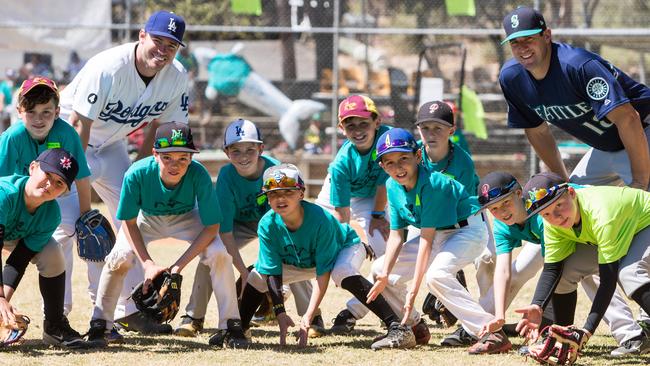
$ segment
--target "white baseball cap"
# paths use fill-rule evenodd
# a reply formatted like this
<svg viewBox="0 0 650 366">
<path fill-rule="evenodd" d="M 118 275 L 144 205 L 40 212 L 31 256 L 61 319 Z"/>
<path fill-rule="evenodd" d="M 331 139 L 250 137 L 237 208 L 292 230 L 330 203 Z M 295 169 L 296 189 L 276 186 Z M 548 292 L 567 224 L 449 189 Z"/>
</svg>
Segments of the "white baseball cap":
<svg viewBox="0 0 650 366">
<path fill-rule="evenodd" d="M 253 122 L 240 118 L 238 118 L 230 123 L 227 127 L 224 136 L 224 148 L 225 148 L 235 143 L 244 142 L 263 143 L 259 130 Z"/>
</svg>

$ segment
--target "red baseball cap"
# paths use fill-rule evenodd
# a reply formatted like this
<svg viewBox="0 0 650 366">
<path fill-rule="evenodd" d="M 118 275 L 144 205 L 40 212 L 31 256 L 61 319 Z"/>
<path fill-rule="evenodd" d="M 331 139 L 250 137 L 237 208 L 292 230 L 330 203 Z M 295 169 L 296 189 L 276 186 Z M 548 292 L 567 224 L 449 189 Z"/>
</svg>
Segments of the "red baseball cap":
<svg viewBox="0 0 650 366">
<path fill-rule="evenodd" d="M 47 87 L 53 91 L 58 95 L 58 89 L 54 81 L 48 78 L 39 76 L 33 78 L 24 80 L 19 90 L 19 96 L 23 97 L 34 88 L 38 86 L 42 85 Z"/>
<path fill-rule="evenodd" d="M 338 116 L 339 123 L 343 122 L 347 118 L 351 117 L 370 118 L 373 113 L 378 116 L 378 112 L 374 102 L 368 97 L 361 95 L 352 95 L 343 100 L 339 105 Z"/>
</svg>

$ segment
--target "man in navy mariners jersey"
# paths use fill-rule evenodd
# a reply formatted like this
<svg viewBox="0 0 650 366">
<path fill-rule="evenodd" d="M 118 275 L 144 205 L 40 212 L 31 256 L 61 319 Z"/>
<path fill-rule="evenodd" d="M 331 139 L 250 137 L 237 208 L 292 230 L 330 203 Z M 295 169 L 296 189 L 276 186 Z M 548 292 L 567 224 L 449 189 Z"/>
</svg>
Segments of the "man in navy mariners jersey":
<svg viewBox="0 0 650 366">
<path fill-rule="evenodd" d="M 648 146 L 650 103 L 650 89 L 634 80 L 597 54 L 562 43 L 552 42 L 551 31 L 542 15 L 532 8 L 520 7 L 505 16 L 503 24 L 507 37 L 502 43 L 509 43 L 514 57 L 503 65 L 499 78 L 500 84 L 508 104 L 508 126 L 512 128 L 524 128 L 528 139 L 539 156 L 552 171 L 578 184 L 607 185 L 626 185 L 647 190 L 650 177 L 650 160 Z M 585 155 L 571 174 L 567 173 L 548 123 L 555 125 L 592 147 Z"/>
</svg>

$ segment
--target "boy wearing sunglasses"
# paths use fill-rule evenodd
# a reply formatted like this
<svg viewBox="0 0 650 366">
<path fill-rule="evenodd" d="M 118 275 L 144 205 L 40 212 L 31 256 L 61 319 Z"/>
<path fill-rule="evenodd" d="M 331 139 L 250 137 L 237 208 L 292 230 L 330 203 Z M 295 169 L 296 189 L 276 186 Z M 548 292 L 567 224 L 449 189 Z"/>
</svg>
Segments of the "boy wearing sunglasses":
<svg viewBox="0 0 650 366">
<path fill-rule="evenodd" d="M 596 186 L 575 190 L 556 175 L 536 175 L 526 184 L 525 191 L 527 211 L 529 215 L 539 214 L 545 221 L 544 238 L 545 247 L 544 266 L 531 305 L 516 311 L 524 315 L 517 327 L 523 334 L 536 337 L 539 330 L 541 312 L 563 273 L 564 268 L 571 268 L 571 258 L 580 257 L 582 261 L 589 261 L 593 267 L 597 264 L 600 281 L 588 316 L 582 328 L 573 327 L 565 330 L 570 333 L 578 348 L 582 348 L 596 329 L 615 293 L 617 281 L 627 296 L 633 299 L 646 312 L 650 311 L 650 208 L 650 193 L 637 189 L 622 187 Z M 650 348 L 650 339 L 644 338 L 640 353 L 647 353 Z"/>
<path fill-rule="evenodd" d="M 493 316 L 485 311 L 456 278 L 458 271 L 475 260 L 485 249 L 488 237 L 486 226 L 480 216 L 473 215 L 479 210 L 475 196 L 470 196 L 461 184 L 438 172 L 431 172 L 421 166 L 421 153 L 412 135 L 406 130 L 396 128 L 386 132 L 379 138 L 376 148 L 381 167 L 390 175 L 387 184 L 391 229 L 385 255 L 376 260 L 373 265 L 374 285 L 369 294 L 370 301 L 383 292 L 393 308 L 403 308 L 403 324 L 411 325 L 419 322 L 420 314 L 412 308 L 416 295 L 425 274 L 428 288 L 461 322 L 463 346 L 469 346 L 476 342 L 481 326 L 492 320 Z M 410 225 L 420 229 L 420 235 L 407 241 L 403 237 L 403 229 Z M 496 346 L 503 351 L 510 349 L 510 343 L 504 333 L 501 343 Z"/>
<path fill-rule="evenodd" d="M 479 182 L 478 198 L 481 208 L 489 210 L 494 216 L 494 232 L 496 247 L 496 267 L 493 286 L 487 294 L 492 298 L 480 303 L 484 309 L 495 314 L 495 319 L 483 326 L 480 335 L 483 339 L 471 348 L 470 353 L 479 354 L 489 353 L 488 343 L 505 323 L 505 311 L 521 289 L 543 267 L 544 239 L 544 227 L 542 218 L 536 214 L 528 217 L 522 192 L 522 187 L 513 175 L 503 172 L 491 172 Z M 580 282 L 588 296 L 593 299 L 597 290 L 598 277 L 583 273 L 594 266 L 579 260 L 579 256 L 575 256 L 564 272 L 562 278 L 542 316 L 541 327 L 552 324 L 569 325 L 573 323 L 577 297 L 576 285 Z M 611 352 L 612 356 L 640 353 L 643 342 L 642 328 L 631 318 L 631 311 L 618 290 L 614 295 L 605 315 L 605 320 L 610 326 L 612 334 L 620 346 Z M 512 260 L 514 249 L 522 247 L 516 259 Z M 576 189 L 582 186 L 569 184 Z"/>
<path fill-rule="evenodd" d="M 259 243 L 259 254 L 255 268 L 250 273 L 241 299 L 240 310 L 243 327 L 248 329 L 251 318 L 264 297 L 264 293 L 269 292 L 280 329 L 280 345 L 286 344 L 287 329 L 295 324 L 285 311 L 282 285 L 316 278 L 308 309 L 299 322 L 298 346 L 306 346 L 309 327 L 325 294 L 330 278 L 339 286 L 350 292 L 380 318 L 389 329 L 386 337 L 390 342 L 374 342 L 371 348 L 411 348 L 416 346 L 415 336 L 410 328 L 400 324 L 398 317 L 381 295 L 368 303 L 367 296 L 372 284 L 360 275 L 359 269 L 366 255 L 366 250 L 354 230 L 347 224 L 342 224 L 324 208 L 304 200 L 304 182 L 297 167 L 291 164 L 282 164 L 265 170 L 261 195 L 267 197 L 271 208 L 261 219 L 258 227 Z"/>
<path fill-rule="evenodd" d="M 232 260 L 218 234 L 219 226 L 222 218 L 219 204 L 208 171 L 191 157 L 198 152 L 194 145 L 190 128 L 186 123 L 171 122 L 162 124 L 156 131 L 153 156 L 134 163 L 125 175 L 117 216 L 123 223 L 117 235 L 116 244 L 106 259 L 99 283 L 98 296 L 93 312 L 87 339 L 97 347 L 106 347 L 104 332 L 112 327 L 114 310 L 128 270 L 139 260 L 145 270 L 143 287 L 147 288 L 151 281 L 164 271 L 179 274 L 194 257 L 199 256 L 201 262 L 209 267 L 213 291 L 217 300 L 219 317 L 218 330 L 227 330 L 226 346 L 234 348 L 246 347 L 248 343 L 243 333 L 237 306 L 234 273 L 232 267 Z M 173 238 L 190 243 L 188 249 L 169 267 L 159 266 L 150 256 L 146 247 L 150 242 L 164 238 Z"/>
<path fill-rule="evenodd" d="M 265 197 L 257 197 L 263 184 L 262 177 L 265 170 L 280 163 L 276 159 L 262 155 L 264 148 L 261 134 L 255 123 L 240 118 L 233 121 L 227 126 L 224 135 L 224 151 L 231 162 L 220 169 L 216 185 L 216 191 L 223 219 L 220 225 L 220 237 L 233 260 L 233 264 L 239 273 L 244 285 L 249 272 L 240 254 L 239 250 L 250 243 L 257 242 L 257 228 L 259 220 L 270 209 Z M 199 263 L 196 270 L 191 295 L 180 325 L 175 330 L 175 334 L 182 336 L 193 337 L 203 329 L 204 318 L 212 292 L 210 269 L 207 265 Z M 295 297 L 297 310 L 300 315 L 306 312 L 311 293 L 311 283 L 306 281 L 290 285 Z M 217 333 L 210 340 L 210 344 L 216 345 L 222 343 L 224 334 Z M 316 315 L 312 328 L 323 330 L 322 316 Z M 317 332 L 310 332 L 311 337 Z"/>
<path fill-rule="evenodd" d="M 376 257 L 384 254 L 388 230 L 388 225 L 385 215 L 386 200 L 385 181 L 387 176 L 379 166 L 376 159 L 375 145 L 379 136 L 391 127 L 381 125 L 381 120 L 374 102 L 368 97 L 361 95 L 353 95 L 340 102 L 338 110 L 339 127 L 343 130 L 347 139 L 328 168 L 328 174 L 316 201 L 318 205 L 327 209 L 342 223 L 349 223 L 352 218 L 363 228 L 368 244 L 373 250 Z M 357 320 L 365 317 L 369 310 L 362 302 L 352 297 L 334 320 L 331 330 L 333 334 L 348 334 L 353 331 Z M 426 331 L 421 341 L 429 340 L 428 328 L 423 324 L 422 331 Z"/>
</svg>

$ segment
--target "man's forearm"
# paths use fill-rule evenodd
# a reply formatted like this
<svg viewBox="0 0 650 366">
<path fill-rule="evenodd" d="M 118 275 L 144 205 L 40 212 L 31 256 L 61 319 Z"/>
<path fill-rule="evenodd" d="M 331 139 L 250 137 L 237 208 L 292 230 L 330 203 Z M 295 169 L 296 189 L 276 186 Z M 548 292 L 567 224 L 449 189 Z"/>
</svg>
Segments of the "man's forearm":
<svg viewBox="0 0 650 366">
<path fill-rule="evenodd" d="M 543 124 L 535 128 L 529 128 L 525 130 L 526 135 L 530 143 L 539 157 L 548 167 L 551 171 L 559 175 L 564 179 L 568 181 L 569 175 L 563 162 L 556 142 L 547 123 L 543 121 Z"/>
</svg>

